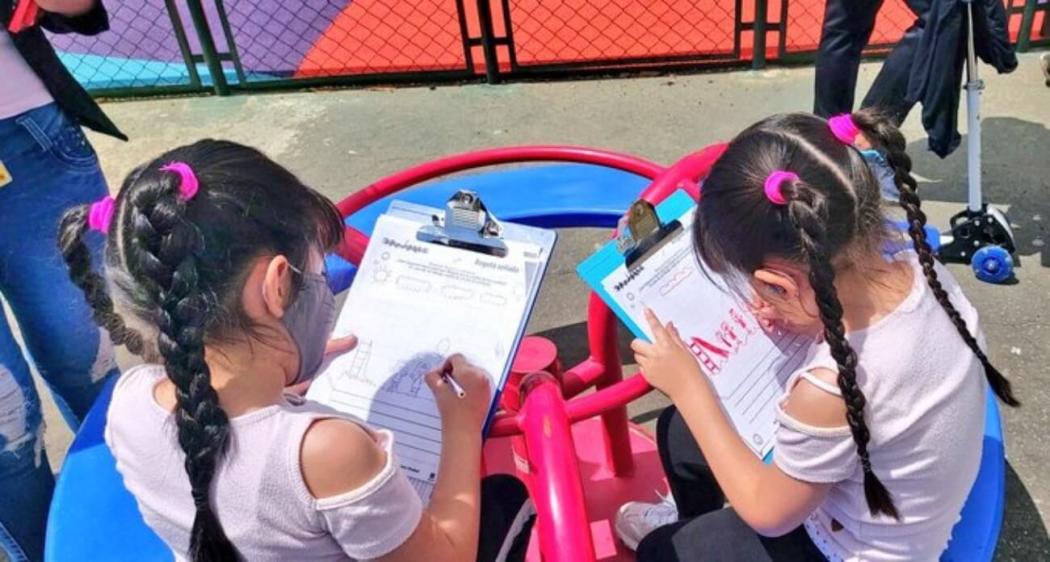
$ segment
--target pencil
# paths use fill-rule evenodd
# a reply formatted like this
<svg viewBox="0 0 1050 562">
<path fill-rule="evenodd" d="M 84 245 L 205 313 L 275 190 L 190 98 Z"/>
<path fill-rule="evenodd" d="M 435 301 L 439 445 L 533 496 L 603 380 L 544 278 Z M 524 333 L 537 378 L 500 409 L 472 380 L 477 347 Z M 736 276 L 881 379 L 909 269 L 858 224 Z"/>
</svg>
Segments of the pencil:
<svg viewBox="0 0 1050 562">
<path fill-rule="evenodd" d="M 465 391 L 459 383 L 455 379 L 452 375 L 451 370 L 446 370 L 442 372 L 441 376 L 444 381 L 451 386 L 451 387 L 456 394 L 458 398 L 465 398 Z"/>
</svg>

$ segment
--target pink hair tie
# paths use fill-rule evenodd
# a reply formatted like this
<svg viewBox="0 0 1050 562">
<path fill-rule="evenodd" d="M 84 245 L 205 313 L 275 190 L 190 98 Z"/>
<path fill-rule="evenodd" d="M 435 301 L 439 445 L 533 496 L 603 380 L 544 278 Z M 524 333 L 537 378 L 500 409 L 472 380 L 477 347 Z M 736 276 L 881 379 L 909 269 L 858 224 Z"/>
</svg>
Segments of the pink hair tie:
<svg viewBox="0 0 1050 562">
<path fill-rule="evenodd" d="M 857 137 L 860 133 L 860 129 L 856 125 L 852 118 L 851 114 L 846 113 L 835 116 L 828 119 L 828 125 L 835 137 L 844 144 L 851 145 L 855 143 Z"/>
<path fill-rule="evenodd" d="M 166 171 L 175 173 L 180 176 L 179 192 L 182 199 L 187 201 L 193 198 L 199 190 L 199 183 L 195 174 L 192 169 L 186 162 L 176 161 L 168 164 L 160 168 L 161 171 Z"/>
<path fill-rule="evenodd" d="M 795 181 L 799 179 L 798 175 L 792 172 L 781 170 L 775 170 L 768 175 L 764 183 L 764 191 L 767 198 L 771 203 L 781 206 L 788 202 L 783 193 L 782 187 L 784 182 Z"/>
<path fill-rule="evenodd" d="M 97 231 L 103 234 L 107 234 L 109 230 L 112 220 L 115 206 L 115 201 L 111 196 L 107 196 L 102 199 L 90 205 L 87 221 L 89 229 Z"/>
</svg>

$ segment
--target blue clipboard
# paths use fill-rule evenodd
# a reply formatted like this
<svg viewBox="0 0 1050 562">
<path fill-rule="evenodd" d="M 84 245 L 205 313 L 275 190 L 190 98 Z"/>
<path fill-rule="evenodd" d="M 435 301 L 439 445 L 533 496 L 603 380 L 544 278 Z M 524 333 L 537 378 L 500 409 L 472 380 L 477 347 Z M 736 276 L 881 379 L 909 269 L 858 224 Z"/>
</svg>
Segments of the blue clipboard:
<svg viewBox="0 0 1050 562">
<path fill-rule="evenodd" d="M 419 240 L 423 242 L 441 244 L 468 252 L 479 252 L 498 256 L 507 252 L 507 242 L 518 242 L 534 246 L 540 250 L 535 257 L 526 261 L 526 302 L 525 313 L 519 323 L 513 343 L 502 371 L 499 375 L 483 431 L 486 436 L 498 406 L 518 348 L 523 338 L 551 258 L 557 238 L 556 231 L 507 222 L 501 222 L 491 215 L 477 194 L 462 189 L 451 197 L 445 210 L 398 200 L 393 200 L 386 214 L 409 220 L 420 224 Z"/>
<path fill-rule="evenodd" d="M 614 272 L 627 265 L 633 251 L 644 245 L 644 241 L 637 238 L 641 233 L 632 233 L 625 221 L 621 221 L 621 228 L 616 239 L 605 244 L 595 253 L 578 265 L 577 273 L 617 316 L 621 321 L 637 338 L 648 339 L 645 333 L 617 303 L 604 287 L 603 281 Z M 686 191 L 677 190 L 654 208 L 655 214 L 660 226 L 666 227 L 679 221 L 688 213 L 695 212 L 696 202 Z M 773 452 L 769 451 L 762 460 L 767 463 L 772 463 Z M 665 235 L 669 236 L 690 235 L 680 231 Z M 659 235 L 659 230 L 648 235 Z"/>
<path fill-rule="evenodd" d="M 597 252 L 579 264 L 576 272 L 602 299 L 635 336 L 644 339 L 648 339 L 644 332 L 616 302 L 603 286 L 604 279 L 627 263 L 629 254 L 625 254 L 622 240 L 624 235 L 629 233 L 621 232 L 617 241 L 611 241 L 602 246 Z M 661 224 L 667 225 L 676 222 L 696 207 L 696 202 L 684 190 L 677 190 L 655 207 L 656 215 Z M 623 232 L 626 225 L 620 225 Z M 640 240 L 632 240 L 637 244 Z"/>
</svg>

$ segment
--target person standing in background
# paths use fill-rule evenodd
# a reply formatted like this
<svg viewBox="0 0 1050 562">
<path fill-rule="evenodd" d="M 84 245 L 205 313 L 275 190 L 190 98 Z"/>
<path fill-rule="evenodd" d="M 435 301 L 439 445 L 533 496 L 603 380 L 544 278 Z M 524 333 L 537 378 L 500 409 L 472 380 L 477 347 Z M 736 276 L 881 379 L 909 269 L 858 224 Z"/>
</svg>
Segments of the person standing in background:
<svg viewBox="0 0 1050 562">
<path fill-rule="evenodd" d="M 58 33 L 98 34 L 108 29 L 108 15 L 99 0 L 34 0 L 42 11 L 37 25 L 13 34 L 8 31 L 15 0 L 0 1 L 0 185 L 0 291 L 19 325 L 27 351 L 51 391 L 66 421 L 75 430 L 108 380 L 118 374 L 110 338 L 96 325 L 81 292 L 70 280 L 56 241 L 59 217 L 70 207 L 97 200 L 108 192 L 96 155 L 82 131 L 81 125 L 127 140 L 63 66 L 41 28 Z M 30 368 L 4 313 L 0 312 L 0 548 L 15 562 L 42 561 L 45 527 L 54 481 L 44 447 L 44 428 L 40 400 L 30 374 Z M 92 239 L 89 252 L 101 252 L 101 239 Z"/>
<path fill-rule="evenodd" d="M 862 53 L 869 41 L 883 0 L 827 0 L 822 31 L 816 62 L 815 96 L 814 113 L 825 118 L 854 111 L 855 90 Z M 869 92 L 862 102 L 861 108 L 878 107 L 886 110 L 898 125 L 902 122 L 914 104 L 905 100 L 912 67 L 925 25 L 923 17 L 930 7 L 930 0 L 906 0 L 908 7 L 916 16 L 916 20 L 890 52 Z"/>
</svg>

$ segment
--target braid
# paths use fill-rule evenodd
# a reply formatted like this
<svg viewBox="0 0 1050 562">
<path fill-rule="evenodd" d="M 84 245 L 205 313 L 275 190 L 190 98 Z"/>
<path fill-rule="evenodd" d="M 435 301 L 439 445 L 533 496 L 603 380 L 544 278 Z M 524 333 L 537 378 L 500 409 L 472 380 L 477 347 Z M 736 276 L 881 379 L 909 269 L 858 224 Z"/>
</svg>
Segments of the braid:
<svg viewBox="0 0 1050 562">
<path fill-rule="evenodd" d="M 157 306 L 155 316 L 158 329 L 158 350 L 163 358 L 167 374 L 175 386 L 177 403 L 176 414 L 178 441 L 186 456 L 184 466 L 190 482 L 196 513 L 191 533 L 190 558 L 195 562 L 211 562 L 237 560 L 236 550 L 227 537 L 210 502 L 210 486 L 228 439 L 229 421 L 211 384 L 210 370 L 205 360 L 204 336 L 207 320 L 213 307 L 199 287 L 197 255 L 204 247 L 201 231 L 184 217 L 186 203 L 179 199 L 170 180 L 136 192 L 128 212 L 132 213 L 128 246 L 131 269 Z"/>
<path fill-rule="evenodd" d="M 60 251 L 67 265 L 70 277 L 74 284 L 82 290 L 91 308 L 95 322 L 107 332 L 114 344 L 123 345 L 133 354 L 141 355 L 143 351 L 143 341 L 139 333 L 127 327 L 122 317 L 114 311 L 114 306 L 103 277 L 91 267 L 91 253 L 83 240 L 87 227 L 88 206 L 78 206 L 67 211 L 61 218 L 58 237 Z"/>
<path fill-rule="evenodd" d="M 872 515 L 883 514 L 896 519 L 900 518 L 890 493 L 873 471 L 868 450 L 870 435 L 864 416 L 866 397 L 856 381 L 857 356 L 847 340 L 843 320 L 843 310 L 834 285 L 834 269 L 829 256 L 826 226 L 829 218 L 824 196 L 796 179 L 791 187 L 794 194 L 789 200 L 788 213 L 791 222 L 799 234 L 801 248 L 809 263 L 809 281 L 814 290 L 821 320 L 824 326 L 824 336 L 838 367 L 837 381 L 847 408 L 847 420 L 863 470 L 865 497 Z"/>
<path fill-rule="evenodd" d="M 1021 404 L 1013 394 L 1010 382 L 993 366 L 941 284 L 935 269 L 935 258 L 926 237 L 925 228 L 927 221 L 925 213 L 921 209 L 921 201 L 918 195 L 918 184 L 911 172 L 913 162 L 905 150 L 906 142 L 899 130 L 888 121 L 870 113 L 862 112 L 854 115 L 854 120 L 867 136 L 886 152 L 886 158 L 894 172 L 895 183 L 900 193 L 900 204 L 906 212 L 909 226 L 908 231 L 913 243 L 929 287 L 964 341 L 982 364 L 987 379 L 995 394 L 1006 404 L 1016 407 Z"/>
</svg>

